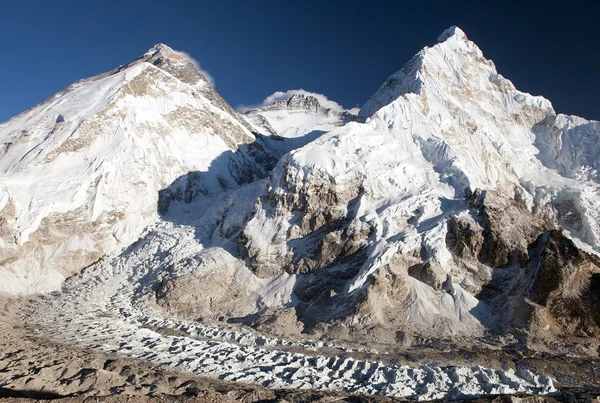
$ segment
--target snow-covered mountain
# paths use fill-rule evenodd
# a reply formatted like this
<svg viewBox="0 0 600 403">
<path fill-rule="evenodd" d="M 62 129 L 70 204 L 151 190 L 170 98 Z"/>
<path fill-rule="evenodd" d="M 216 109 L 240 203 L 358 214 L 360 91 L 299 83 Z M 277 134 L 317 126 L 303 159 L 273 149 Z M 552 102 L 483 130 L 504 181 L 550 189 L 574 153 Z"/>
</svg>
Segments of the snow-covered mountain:
<svg viewBox="0 0 600 403">
<path fill-rule="evenodd" d="M 522 360 L 523 354 L 586 357 L 566 364 L 553 377 L 569 386 L 574 374 L 591 378 L 600 346 L 600 123 L 556 113 L 548 100 L 518 91 L 459 28 L 453 26 L 386 80 L 357 114 L 321 96 L 297 90 L 272 94 L 263 105 L 240 115 L 223 100 L 188 56 L 159 44 L 133 62 L 108 73 L 79 82 L 0 126 L 0 292 L 20 294 L 61 290 L 29 301 L 20 318 L 47 338 L 71 346 L 130 357 L 162 369 L 277 388 L 311 388 L 422 399 L 452 399 L 502 393 L 549 393 L 555 391 L 552 377 L 534 374 L 529 366 L 546 371 L 550 360 Z M 399 346 L 412 346 L 422 366 L 416 367 L 412 357 L 395 364 Z M 29 390 L 29 378 L 6 372 L 11 386 Z M 85 270 L 61 286 L 64 278 Z"/>
<path fill-rule="evenodd" d="M 302 147 L 327 132 L 357 119 L 358 109 L 347 110 L 335 102 L 324 98 L 322 95 L 300 90 L 291 90 L 286 92 L 279 92 L 273 95 L 281 95 L 272 103 L 246 111 L 244 115 L 256 128 L 258 132 L 264 134 L 263 139 L 267 142 L 267 146 L 278 159 L 291 150 Z"/>
<path fill-rule="evenodd" d="M 398 331 L 432 335 L 449 334 L 483 334 L 486 330 L 521 327 L 534 322 L 544 329 L 564 329 L 576 314 L 563 299 L 553 305 L 531 303 L 541 264 L 530 249 L 553 229 L 563 226 L 581 249 L 600 251 L 600 190 L 597 173 L 600 139 L 599 123 L 556 114 L 548 100 L 518 91 L 459 29 L 453 26 L 440 36 L 436 45 L 423 49 L 399 71 L 391 76 L 364 106 L 359 114 L 366 123 L 352 122 L 331 131 L 297 151 L 284 156 L 270 176 L 266 194 L 261 197 L 240 238 L 241 251 L 256 274 L 264 278 L 285 271 L 299 276 L 294 292 L 299 301 L 296 309 L 299 319 L 314 328 L 336 320 L 366 337 L 374 327 L 391 338 Z M 591 289 L 591 273 L 600 273 L 600 267 L 594 262 L 582 275 L 576 263 L 570 273 L 554 273 L 555 278 L 577 278 L 580 295 L 599 292 Z M 555 282 L 550 291 L 559 297 L 564 290 L 562 280 Z M 597 333 L 600 323 L 592 321 L 577 325 Z M 580 261 L 598 261 L 591 255 Z"/>
<path fill-rule="evenodd" d="M 397 337 L 455 335 L 470 336 L 530 327 L 535 334 L 596 334 L 600 327 L 596 319 L 577 313 L 586 306 L 599 313 L 596 279 L 600 269 L 595 253 L 599 252 L 599 186 L 596 174 L 600 136 L 597 123 L 556 114 L 548 100 L 518 91 L 462 32 L 454 26 L 441 35 L 437 44 L 420 51 L 408 64 L 389 78 L 359 112 L 364 122 L 351 122 L 325 133 L 301 148 L 283 156 L 266 181 L 254 183 L 214 203 L 215 213 L 204 213 L 194 222 L 203 246 L 171 266 L 171 274 L 160 278 L 159 299 L 174 314 L 219 315 L 202 300 L 206 290 L 190 300 L 191 290 L 209 282 L 211 295 L 238 295 L 237 299 L 224 299 L 217 310 L 260 327 L 296 332 L 304 331 L 336 337 L 394 342 Z M 224 261 L 222 250 L 233 258 L 226 266 L 205 272 L 207 262 Z M 264 283 L 258 288 L 249 285 L 247 267 Z M 231 279 L 220 289 L 212 279 L 220 277 Z M 153 235 L 147 242 L 160 243 L 161 236 Z"/>
<path fill-rule="evenodd" d="M 265 176 L 265 170 L 254 160 L 264 152 L 254 141 L 253 128 L 218 95 L 188 57 L 163 45 L 157 45 L 135 61 L 110 72 L 76 83 L 0 126 L 0 292 L 23 293 L 57 290 L 65 278 L 109 253 L 131 244 L 156 217 L 158 192 L 190 172 L 201 173 L 202 185 L 196 192 L 212 193 Z"/>
<path fill-rule="evenodd" d="M 282 334 L 306 332 L 341 339 L 405 342 L 412 337 L 469 336 L 526 328 L 541 336 L 561 334 L 592 335 L 600 332 L 599 261 L 600 242 L 599 123 L 555 113 L 549 100 L 518 91 L 459 29 L 453 26 L 385 81 L 357 115 L 307 94 L 297 94 L 240 115 L 222 100 L 186 57 L 160 44 L 135 62 L 101 76 L 79 83 L 0 127 L 3 142 L 1 216 L 3 291 L 24 292 L 57 289 L 61 280 L 107 253 L 131 244 L 151 224 L 138 243 L 103 263 L 122 270 L 145 272 L 142 298 L 153 298 L 164 311 L 179 316 L 228 319 Z"/>
<path fill-rule="evenodd" d="M 311 132 L 316 131 L 324 132 L 329 131 L 350 121 L 356 120 L 356 110 L 347 110 L 330 100 L 328 105 L 322 105 L 316 95 L 309 92 L 298 92 L 285 99 L 276 101 L 269 105 L 249 110 L 245 114 L 250 121 L 260 128 L 262 133 L 294 138 L 304 136 Z"/>
</svg>

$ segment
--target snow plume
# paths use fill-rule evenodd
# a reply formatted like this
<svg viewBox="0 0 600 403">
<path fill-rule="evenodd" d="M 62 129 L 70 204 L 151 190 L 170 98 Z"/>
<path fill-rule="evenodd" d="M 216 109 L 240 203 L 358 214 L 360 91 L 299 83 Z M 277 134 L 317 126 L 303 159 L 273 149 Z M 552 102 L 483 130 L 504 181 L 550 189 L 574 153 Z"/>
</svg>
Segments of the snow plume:
<svg viewBox="0 0 600 403">
<path fill-rule="evenodd" d="M 180 53 L 189 59 L 194 65 L 204 76 L 210 85 L 211 87 L 215 88 L 215 81 L 211 74 L 206 70 L 202 68 L 200 63 L 194 58 L 189 54 L 185 52 L 177 50 L 176 52 Z"/>
<path fill-rule="evenodd" d="M 236 108 L 238 112 L 245 113 L 250 110 L 267 106 L 272 104 L 275 102 L 288 99 L 294 95 L 301 94 L 307 96 L 312 96 L 317 99 L 321 106 L 340 112 L 344 112 L 345 110 L 341 105 L 327 98 L 325 95 L 304 90 L 305 89 L 294 89 L 296 90 L 281 91 L 277 91 L 264 99 L 261 104 L 249 105 L 240 105 Z"/>
</svg>

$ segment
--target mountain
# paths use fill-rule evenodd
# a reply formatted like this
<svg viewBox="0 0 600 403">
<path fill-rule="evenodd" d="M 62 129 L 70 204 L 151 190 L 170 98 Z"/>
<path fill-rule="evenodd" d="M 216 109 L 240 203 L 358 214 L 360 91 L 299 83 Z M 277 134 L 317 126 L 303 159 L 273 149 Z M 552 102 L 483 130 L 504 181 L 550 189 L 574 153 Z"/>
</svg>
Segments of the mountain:
<svg viewBox="0 0 600 403">
<path fill-rule="evenodd" d="M 267 147 L 274 152 L 275 157 L 279 158 L 294 149 L 302 147 L 320 136 L 324 133 L 344 125 L 344 124 L 358 119 L 355 110 L 347 110 L 333 101 L 324 99 L 320 95 L 301 90 L 292 90 L 282 94 L 292 94 L 288 97 L 275 101 L 268 105 L 248 110 L 244 116 L 255 126 L 257 131 L 266 135 L 264 138 L 268 143 Z"/>
<path fill-rule="evenodd" d="M 199 192 L 220 192 L 224 188 L 265 176 L 266 172 L 254 159 L 263 151 L 255 143 L 252 127 L 218 95 L 188 57 L 161 44 L 154 47 L 133 62 L 107 73 L 74 84 L 31 109 L 0 125 L 0 290 L 17 294 L 58 290 L 63 280 L 106 255 L 131 244 L 156 217 L 158 192 L 189 172 L 203 172 L 218 165 L 219 176 L 202 176 L 203 184 Z"/>
<path fill-rule="evenodd" d="M 315 94 L 299 92 L 292 95 L 286 99 L 276 101 L 269 105 L 250 110 L 245 113 L 246 117 L 258 127 L 261 128 L 261 132 L 274 135 L 293 138 L 304 136 L 315 131 L 326 132 L 356 119 L 354 111 L 347 110 L 330 100 L 328 105 L 322 106 Z"/>
<path fill-rule="evenodd" d="M 305 144 L 331 128 L 340 126 L 353 115 L 329 101 L 330 108 L 321 106 L 313 95 L 295 94 L 290 99 L 240 115 L 219 95 L 189 56 L 159 43 L 136 60 L 107 73 L 75 83 L 31 109 L 0 125 L 0 291 L 18 294 L 59 290 L 63 280 L 103 257 L 128 246 L 175 201 L 187 203 L 199 196 L 209 198 L 265 176 L 282 155 Z"/>
<path fill-rule="evenodd" d="M 242 310 L 230 299 L 208 310 L 202 297 L 181 299 L 205 282 L 204 262 L 195 269 L 185 259 L 176 264 L 171 278 L 163 278 L 158 298 L 173 314 L 223 314 L 267 331 L 304 332 L 336 338 L 394 343 L 398 338 L 454 336 L 469 337 L 528 328 L 537 337 L 552 337 L 563 332 L 576 336 L 600 334 L 600 321 L 579 316 L 578 309 L 598 309 L 597 278 L 600 268 L 596 255 L 600 249 L 599 190 L 597 171 L 600 136 L 597 122 L 556 114 L 548 100 L 518 91 L 494 66 L 460 28 L 452 27 L 440 36 L 436 45 L 423 49 L 399 71 L 390 77 L 358 113 L 365 123 L 351 122 L 332 130 L 280 159 L 266 183 L 253 184 L 252 190 L 219 202 L 218 232 L 203 241 L 204 250 L 193 253 L 195 262 L 215 261 L 217 250 L 225 250 L 237 267 L 235 277 L 245 272 L 245 263 L 255 276 L 271 284 L 267 299 L 265 289 L 249 289 L 236 281 L 217 290 L 211 280 L 211 291 L 219 295 L 240 295 Z M 565 256 L 566 272 L 543 269 L 539 248 L 551 236 L 556 256 Z M 564 309 L 534 297 L 537 285 L 546 282 L 553 285 L 544 292 L 555 296 Z M 213 269 L 209 278 L 231 278 L 231 272 L 220 274 Z M 276 112 L 289 107 L 289 101 L 272 105 Z"/>
<path fill-rule="evenodd" d="M 459 27 L 452 27 L 387 79 L 356 115 L 309 93 L 298 93 L 240 115 L 219 96 L 188 57 L 159 44 L 132 63 L 74 85 L 0 126 L 0 290 L 18 294 L 61 290 L 29 300 L 20 313 L 25 326 L 60 344 L 143 360 L 154 367 L 275 388 L 309 388 L 433 400 L 510 393 L 552 393 L 553 379 L 567 386 L 592 384 L 600 343 L 600 183 L 599 170 L 600 123 L 556 113 L 548 100 L 517 90 Z M 27 391 L 26 376 L 11 376 L 10 384 Z M 114 363 L 112 359 L 102 364 L 106 372 Z M 532 371 L 550 372 L 553 378 Z"/>
<path fill-rule="evenodd" d="M 189 227 L 195 228 L 195 244 L 165 273 L 154 269 L 160 281 L 156 298 L 172 314 L 200 313 L 206 317 L 226 316 L 259 327 L 266 320 L 289 320 L 285 332 L 348 333 L 350 338 L 369 338 L 368 329 L 377 328 L 382 341 L 392 341 L 399 334 L 472 336 L 536 325 L 539 329 L 575 327 L 553 316 L 552 307 L 532 305 L 531 294 L 543 276 L 535 246 L 551 234 L 560 246 L 569 241 L 577 251 L 568 264 L 576 268 L 582 258 L 591 268 L 551 276 L 578 278 L 578 295 L 591 295 L 598 269 L 596 255 L 600 249 L 599 168 L 600 124 L 555 113 L 549 100 L 518 91 L 459 29 L 453 26 L 386 80 L 357 115 L 309 93 L 298 93 L 239 115 L 214 90 L 188 57 L 159 44 L 135 61 L 105 74 L 80 82 L 0 126 L 3 141 L 1 210 L 3 291 L 22 293 L 57 290 L 63 279 L 102 258 L 131 245 L 150 226 L 155 228 L 142 238 L 160 250 L 166 236 L 184 241 Z M 131 247 L 123 258 L 144 261 L 151 258 Z M 600 324 L 587 319 L 584 333 L 596 334 Z M 568 285 L 558 281 L 551 292 L 560 293 Z M 204 306 L 206 294 L 222 303 Z"/>
</svg>

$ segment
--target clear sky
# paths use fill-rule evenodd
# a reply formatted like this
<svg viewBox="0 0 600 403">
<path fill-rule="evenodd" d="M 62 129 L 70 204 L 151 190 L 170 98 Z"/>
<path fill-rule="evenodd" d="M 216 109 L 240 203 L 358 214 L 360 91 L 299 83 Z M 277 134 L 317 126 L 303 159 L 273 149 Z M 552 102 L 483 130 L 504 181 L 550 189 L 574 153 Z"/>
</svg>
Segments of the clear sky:
<svg viewBox="0 0 600 403">
<path fill-rule="evenodd" d="M 551 99 L 556 111 L 600 120 L 600 7 L 597 2 L 565 2 L 559 7 L 549 1 L 508 5 L 498 1 L 455 2 L 397 1 L 280 0 L 146 1 L 93 1 L 7 0 L 2 2 L 0 30 L 0 122 L 32 106 L 73 82 L 111 69 L 134 59 L 155 44 L 161 42 L 190 54 L 214 77 L 217 91 L 233 106 L 257 104 L 274 92 L 300 88 L 323 94 L 348 108 L 362 105 L 391 73 L 397 70 L 424 46 L 434 44 L 438 35 L 451 25 L 459 25 L 495 63 L 500 73 L 511 80 L 518 89 Z"/>
</svg>

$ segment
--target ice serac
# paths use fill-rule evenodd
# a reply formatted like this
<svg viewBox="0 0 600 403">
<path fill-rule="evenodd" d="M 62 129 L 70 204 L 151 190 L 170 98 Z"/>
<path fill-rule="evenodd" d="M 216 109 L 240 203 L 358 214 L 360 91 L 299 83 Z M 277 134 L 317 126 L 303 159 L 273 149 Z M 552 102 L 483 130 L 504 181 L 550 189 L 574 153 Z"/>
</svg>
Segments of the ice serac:
<svg viewBox="0 0 600 403">
<path fill-rule="evenodd" d="M 376 329 L 391 340 L 398 331 L 431 335 L 480 335 L 489 330 L 500 331 L 515 322 L 514 312 L 502 309 L 503 290 L 515 281 L 521 281 L 523 268 L 530 264 L 532 245 L 541 234 L 562 227 L 579 248 L 600 252 L 600 194 L 598 174 L 599 123 L 556 114 L 549 100 L 521 92 L 484 57 L 482 52 L 458 27 L 451 27 L 439 36 L 438 43 L 419 52 L 403 68 L 389 77 L 358 114 L 366 123 L 351 122 L 327 133 L 298 150 L 284 156 L 272 173 L 265 195 L 261 197 L 240 238 L 241 249 L 257 275 L 267 277 L 282 271 L 299 275 L 295 292 L 299 302 L 297 315 L 312 326 L 337 323 L 367 337 L 371 329 Z M 588 273 L 597 273 L 595 265 Z"/>
<path fill-rule="evenodd" d="M 136 60 L 107 73 L 74 84 L 31 109 L 0 125 L 0 292 L 25 293 L 57 290 L 65 278 L 109 253 L 131 244 L 156 217 L 158 193 L 179 178 L 182 183 L 190 171 L 203 179 L 197 192 L 214 193 L 266 175 L 264 169 L 253 159 L 259 154 L 250 125 L 219 96 L 189 57 L 161 44 L 155 46 Z M 162 201 L 167 204 L 178 195 L 175 191 Z M 220 175 L 209 174 L 209 168 Z"/>
</svg>

